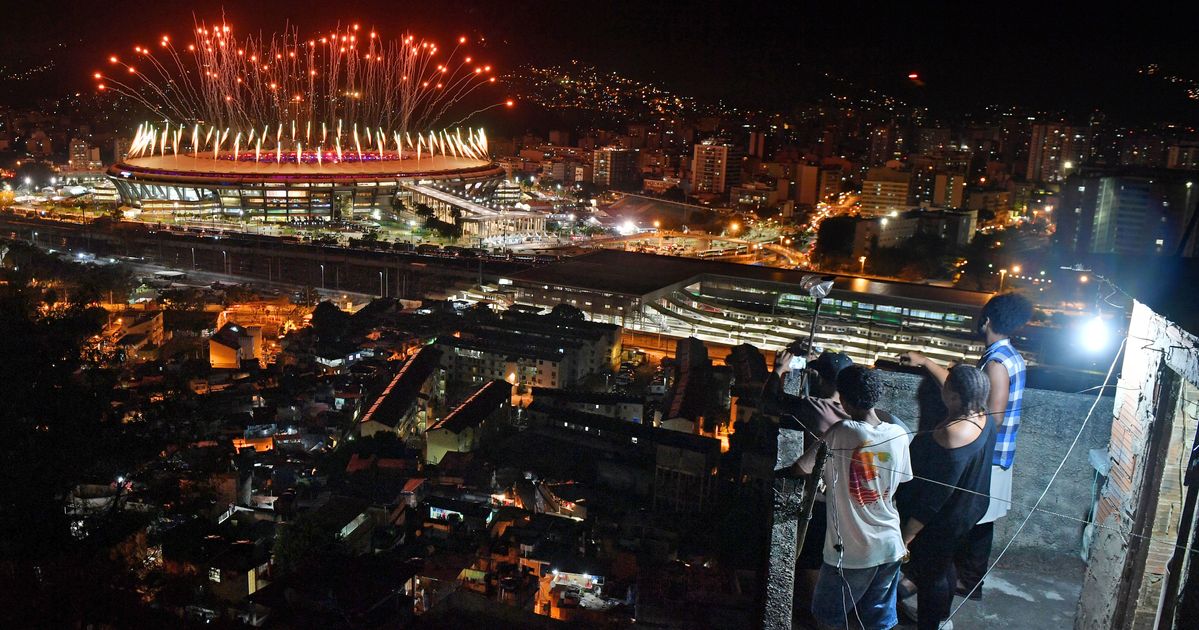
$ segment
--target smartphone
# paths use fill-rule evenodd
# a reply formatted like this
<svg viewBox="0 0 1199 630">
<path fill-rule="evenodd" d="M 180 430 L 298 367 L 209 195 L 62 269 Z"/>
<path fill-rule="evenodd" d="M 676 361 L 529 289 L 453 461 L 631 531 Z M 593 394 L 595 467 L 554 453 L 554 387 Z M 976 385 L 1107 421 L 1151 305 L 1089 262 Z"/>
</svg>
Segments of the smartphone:
<svg viewBox="0 0 1199 630">
<path fill-rule="evenodd" d="M 793 371 L 796 370 L 803 370 L 806 366 L 806 361 L 804 357 L 800 356 L 792 356 L 790 360 L 789 367 L 788 369 Z"/>
</svg>

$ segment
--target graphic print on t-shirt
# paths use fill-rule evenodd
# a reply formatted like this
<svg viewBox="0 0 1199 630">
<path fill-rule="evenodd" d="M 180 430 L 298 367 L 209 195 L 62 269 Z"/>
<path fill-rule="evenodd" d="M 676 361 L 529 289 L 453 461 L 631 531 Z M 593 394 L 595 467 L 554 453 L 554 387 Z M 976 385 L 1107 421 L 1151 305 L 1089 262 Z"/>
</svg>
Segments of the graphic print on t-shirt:
<svg viewBox="0 0 1199 630">
<path fill-rule="evenodd" d="M 871 443 L 867 442 L 854 449 L 849 465 L 849 479 L 848 492 L 851 498 L 860 506 L 866 506 L 877 502 L 886 496 L 886 490 L 880 494 L 878 489 L 873 487 L 873 482 L 879 477 L 876 462 L 888 462 L 892 456 L 886 452 L 875 452 L 862 450 Z"/>
</svg>

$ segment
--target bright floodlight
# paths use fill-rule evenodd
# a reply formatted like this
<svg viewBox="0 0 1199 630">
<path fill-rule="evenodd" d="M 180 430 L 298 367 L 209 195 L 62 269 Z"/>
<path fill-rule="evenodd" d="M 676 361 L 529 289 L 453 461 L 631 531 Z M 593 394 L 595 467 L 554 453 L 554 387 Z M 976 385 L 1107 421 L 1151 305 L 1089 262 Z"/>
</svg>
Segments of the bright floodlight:
<svg viewBox="0 0 1199 630">
<path fill-rule="evenodd" d="M 1081 346 L 1090 353 L 1097 353 L 1102 351 L 1108 346 L 1111 335 L 1111 331 L 1106 321 L 1105 322 L 1101 316 L 1097 315 L 1084 323 L 1079 332 L 1079 341 Z"/>
<path fill-rule="evenodd" d="M 632 221 L 626 220 L 619 226 L 618 231 L 621 235 L 625 236 L 633 234 L 637 232 L 637 227 Z"/>
<path fill-rule="evenodd" d="M 801 280 L 800 285 L 803 289 L 807 290 L 810 296 L 817 299 L 822 299 L 828 296 L 834 284 L 833 280 L 826 279 L 820 276 L 812 275 L 805 275 Z"/>
</svg>

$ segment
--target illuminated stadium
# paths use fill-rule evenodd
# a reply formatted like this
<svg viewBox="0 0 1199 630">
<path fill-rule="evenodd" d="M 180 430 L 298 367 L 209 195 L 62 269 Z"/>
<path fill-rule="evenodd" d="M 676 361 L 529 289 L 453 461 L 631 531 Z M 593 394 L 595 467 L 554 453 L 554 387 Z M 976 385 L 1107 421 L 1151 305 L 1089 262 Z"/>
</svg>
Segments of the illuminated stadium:
<svg viewBox="0 0 1199 630">
<path fill-rule="evenodd" d="M 392 208 L 396 197 L 412 197 L 423 202 L 448 192 L 470 202 L 487 200 L 503 173 L 491 160 L 484 130 L 458 126 L 473 116 L 494 107 L 513 104 L 511 100 L 481 106 L 466 99 L 479 88 L 495 83 L 491 66 L 466 54 L 467 37 L 459 37 L 451 48 L 441 52 L 437 43 L 408 34 L 389 40 L 357 24 L 304 38 L 293 29 L 268 37 L 238 37 L 224 21 L 212 25 L 196 22 L 188 40 L 177 42 L 164 33 L 155 48 L 134 45 L 132 57 L 109 56 L 106 71 L 95 71 L 97 89 L 128 100 L 150 113 L 152 121 L 139 125 L 129 145 L 127 156 L 107 171 L 125 204 L 149 212 L 216 213 L 270 220 L 348 217 Z M 441 124 L 453 111 L 478 107 L 447 125 Z"/>
<path fill-rule="evenodd" d="M 388 159 L 377 161 L 322 163 L 270 163 L 236 162 L 189 155 L 128 158 L 107 171 L 125 204 L 148 212 L 163 211 L 182 213 L 223 213 L 270 220 L 285 220 L 293 218 L 344 218 L 392 208 L 393 199 L 415 185 L 433 183 L 465 197 L 487 198 L 503 176 L 503 170 L 488 160 L 442 155 L 419 159 Z"/>
</svg>

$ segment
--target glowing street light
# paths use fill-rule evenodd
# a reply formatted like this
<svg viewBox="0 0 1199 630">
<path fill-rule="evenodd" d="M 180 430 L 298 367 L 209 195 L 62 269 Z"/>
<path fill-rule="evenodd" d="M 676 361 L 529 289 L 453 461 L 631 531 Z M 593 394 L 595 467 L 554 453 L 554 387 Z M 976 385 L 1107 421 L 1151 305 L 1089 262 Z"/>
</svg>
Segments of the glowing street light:
<svg viewBox="0 0 1199 630">
<path fill-rule="evenodd" d="M 1078 339 L 1081 346 L 1087 351 L 1093 354 L 1101 352 L 1108 347 L 1111 337 L 1111 330 L 1107 322 L 1100 315 L 1096 315 L 1081 326 L 1078 332 Z"/>
<path fill-rule="evenodd" d="M 999 285 L 998 292 L 1003 292 L 1004 281 L 1008 272 L 1009 271 L 1005 268 L 999 270 L 1000 276 L 1000 280 Z"/>
<path fill-rule="evenodd" d="M 860 256 L 858 260 L 860 264 L 860 274 L 864 274 L 864 268 L 865 262 L 866 264 L 867 257 L 863 255 L 864 256 Z"/>
</svg>

